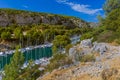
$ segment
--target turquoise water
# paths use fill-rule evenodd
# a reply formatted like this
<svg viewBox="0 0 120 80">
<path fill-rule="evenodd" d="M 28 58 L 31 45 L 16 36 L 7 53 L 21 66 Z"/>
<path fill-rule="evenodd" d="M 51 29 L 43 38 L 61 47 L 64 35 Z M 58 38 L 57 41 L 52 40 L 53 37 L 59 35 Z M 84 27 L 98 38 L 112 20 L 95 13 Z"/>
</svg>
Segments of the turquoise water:
<svg viewBox="0 0 120 80">
<path fill-rule="evenodd" d="M 52 51 L 51 47 L 39 47 L 41 48 L 37 48 L 27 51 L 26 51 L 23 53 L 25 58 L 25 62 L 26 61 L 33 59 L 31 60 L 37 60 L 41 58 L 46 57 L 48 58 L 52 56 Z M 10 60 L 13 55 L 14 54 L 5 54 L 7 55 L 2 56 L 4 55 L 0 56 L 0 70 L 4 68 L 5 65 L 10 63 Z"/>
</svg>

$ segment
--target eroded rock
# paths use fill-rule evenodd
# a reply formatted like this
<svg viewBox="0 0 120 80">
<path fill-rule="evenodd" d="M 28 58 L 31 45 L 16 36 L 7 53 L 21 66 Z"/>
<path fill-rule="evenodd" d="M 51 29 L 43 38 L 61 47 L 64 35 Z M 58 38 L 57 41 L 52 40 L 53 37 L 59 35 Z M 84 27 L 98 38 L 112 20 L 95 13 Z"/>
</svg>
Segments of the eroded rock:
<svg viewBox="0 0 120 80">
<path fill-rule="evenodd" d="M 81 40 L 80 46 L 85 47 L 92 47 L 92 38 L 90 39 L 86 39 L 82 41 Z"/>
<path fill-rule="evenodd" d="M 100 43 L 94 42 L 93 45 L 92 50 L 95 51 L 99 52 L 100 54 L 101 55 L 105 53 L 108 49 L 108 45 L 105 43 Z"/>
</svg>

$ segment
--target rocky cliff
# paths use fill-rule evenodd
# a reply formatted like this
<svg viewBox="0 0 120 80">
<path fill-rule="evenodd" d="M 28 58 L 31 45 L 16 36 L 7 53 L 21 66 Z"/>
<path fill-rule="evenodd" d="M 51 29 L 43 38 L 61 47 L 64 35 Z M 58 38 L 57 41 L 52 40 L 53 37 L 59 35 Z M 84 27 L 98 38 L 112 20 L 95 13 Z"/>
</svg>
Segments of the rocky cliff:
<svg viewBox="0 0 120 80">
<path fill-rule="evenodd" d="M 52 14 L 45 13 L 41 13 L 26 11 L 21 10 L 5 9 L 0 9 L 0 26 L 4 26 L 2 27 L 8 26 L 15 25 L 13 24 L 20 25 L 25 25 L 38 24 L 42 24 L 40 23 L 46 24 L 61 25 L 74 28 L 75 27 L 87 27 L 89 26 L 88 23 L 78 18 L 74 17 L 65 16 Z"/>
</svg>

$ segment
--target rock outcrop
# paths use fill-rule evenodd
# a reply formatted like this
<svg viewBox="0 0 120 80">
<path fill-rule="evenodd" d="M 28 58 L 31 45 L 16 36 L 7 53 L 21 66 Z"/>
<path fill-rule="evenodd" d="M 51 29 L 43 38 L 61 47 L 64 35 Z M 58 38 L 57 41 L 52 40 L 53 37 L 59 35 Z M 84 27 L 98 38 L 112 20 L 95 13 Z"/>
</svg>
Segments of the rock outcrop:
<svg viewBox="0 0 120 80">
<path fill-rule="evenodd" d="M 80 44 L 80 45 L 75 46 L 69 49 L 69 57 L 74 61 L 72 62 L 76 62 L 80 60 L 78 59 L 82 56 L 87 55 L 85 54 L 89 54 L 100 53 L 98 54 L 102 57 L 97 58 L 99 57 L 96 57 L 96 61 L 101 61 L 99 60 L 103 57 L 101 56 L 104 56 L 104 53 L 111 50 L 112 49 L 113 49 L 113 47 L 111 48 L 107 43 L 102 43 L 92 42 L 92 38 L 90 39 L 82 40 Z"/>
<path fill-rule="evenodd" d="M 90 39 L 88 39 L 81 41 L 80 46 L 85 47 L 92 47 L 92 38 Z"/>
<path fill-rule="evenodd" d="M 74 58 L 76 53 L 76 48 L 74 47 L 69 49 L 69 54 L 70 58 Z M 74 61 L 74 60 L 73 59 L 73 61 Z"/>
<path fill-rule="evenodd" d="M 96 51 L 100 53 L 101 55 L 108 50 L 108 45 L 105 43 L 99 43 L 95 42 L 93 43 L 94 45 L 92 48 L 93 51 Z"/>
<path fill-rule="evenodd" d="M 91 62 L 79 63 L 78 65 L 74 65 L 70 67 L 63 69 L 58 69 L 57 71 L 57 69 L 49 74 L 48 74 L 43 77 L 37 80 L 103 80 L 105 78 L 109 78 L 105 80 L 116 80 L 120 79 L 120 70 L 119 66 L 120 68 L 120 62 L 119 64 L 120 58 L 120 46 L 114 46 L 110 44 L 106 43 L 93 43 L 93 46 L 89 49 L 95 48 L 92 50 L 98 51 L 100 54 L 100 52 L 104 52 L 105 53 L 100 56 L 97 57 L 101 60 L 93 62 Z M 72 54 L 71 57 L 72 55 L 73 57 L 72 51 L 75 54 L 76 51 L 75 50 L 81 46 L 79 45 L 70 49 L 70 53 Z M 86 49 L 86 47 L 81 47 L 84 48 Z M 88 46 L 87 49 L 89 48 Z"/>
<path fill-rule="evenodd" d="M 18 25 L 25 25 L 38 24 L 42 24 L 40 23 L 46 24 L 57 25 L 61 25 L 66 26 L 71 28 L 78 27 L 87 27 L 89 26 L 88 23 L 78 18 L 66 16 L 52 14 L 42 13 L 38 13 L 26 11 L 19 10 L 5 9 L 0 9 L 0 26 L 5 26 L 3 27 L 8 26 L 10 26 L 15 24 Z"/>
</svg>

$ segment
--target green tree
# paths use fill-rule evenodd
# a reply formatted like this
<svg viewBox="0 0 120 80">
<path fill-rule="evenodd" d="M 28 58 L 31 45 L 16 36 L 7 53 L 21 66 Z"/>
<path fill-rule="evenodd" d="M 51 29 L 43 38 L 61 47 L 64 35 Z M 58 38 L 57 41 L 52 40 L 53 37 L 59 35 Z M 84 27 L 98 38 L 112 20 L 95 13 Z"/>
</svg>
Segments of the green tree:
<svg viewBox="0 0 120 80">
<path fill-rule="evenodd" d="M 41 31 L 34 29 L 30 30 L 29 30 L 26 35 L 27 39 L 28 41 L 29 39 L 30 44 L 36 45 L 37 44 L 35 43 L 40 44 L 44 43 L 44 37 Z"/>
<path fill-rule="evenodd" d="M 32 36 L 32 41 L 33 41 L 35 45 L 39 43 L 42 44 L 40 43 L 44 43 L 44 38 L 42 33 L 40 32 L 42 31 L 35 31 L 30 35 L 32 35 L 31 38 Z"/>
<path fill-rule="evenodd" d="M 53 48 L 57 49 L 53 51 L 56 51 L 52 53 L 55 53 L 60 50 L 60 51 L 64 48 L 66 48 L 64 47 L 71 43 L 70 38 L 65 35 L 61 36 L 62 35 L 58 35 L 58 37 L 57 35 L 53 41 Z"/>
<path fill-rule="evenodd" d="M 74 46 L 72 44 L 68 44 L 65 48 L 67 54 L 69 54 L 69 49 Z"/>
<path fill-rule="evenodd" d="M 37 34 L 36 35 L 36 31 L 37 30 L 33 29 L 28 31 L 27 32 L 26 36 L 28 41 L 30 45 L 35 44 L 35 40 L 37 40 L 35 38 Z"/>
<path fill-rule="evenodd" d="M 25 73 L 28 73 L 20 79 L 28 80 L 31 80 L 33 76 L 32 77 L 33 72 L 33 70 L 32 72 L 34 62 L 31 60 L 28 62 L 28 66 L 25 70 Z"/>
<path fill-rule="evenodd" d="M 24 58 L 22 53 L 18 51 L 18 47 L 17 47 L 15 52 L 11 60 L 10 64 L 6 65 L 4 69 L 5 75 L 3 76 L 3 80 L 16 80 L 16 79 L 22 72 L 21 68 L 24 62 Z"/>
<path fill-rule="evenodd" d="M 88 33 L 83 34 L 80 39 L 82 40 L 92 38 L 93 36 L 92 32 L 86 32 Z"/>
<path fill-rule="evenodd" d="M 103 8 L 106 14 L 110 13 L 111 11 L 115 9 L 120 8 L 120 0 L 106 0 L 105 4 L 104 4 Z"/>
<path fill-rule="evenodd" d="M 103 25 L 105 20 L 105 18 L 104 18 L 100 15 L 98 15 L 97 18 L 99 22 L 99 25 Z"/>
<path fill-rule="evenodd" d="M 1 35 L 1 39 L 6 40 L 12 39 L 11 38 L 11 33 L 9 32 L 2 32 Z"/>
<path fill-rule="evenodd" d="M 41 66 L 37 65 L 33 65 L 34 63 L 31 59 L 28 63 L 28 64 L 27 68 L 23 69 L 21 76 L 20 74 L 19 77 L 15 80 L 35 80 L 40 76 L 44 74 L 44 70 L 40 71 L 39 68 Z"/>
<path fill-rule="evenodd" d="M 107 15 L 109 16 L 106 17 L 104 25 L 105 25 L 108 30 L 116 31 L 120 26 L 120 9 L 116 9 L 114 10 Z"/>
<path fill-rule="evenodd" d="M 46 41 L 47 41 L 51 42 L 54 38 L 55 34 L 55 30 L 51 29 L 46 29 L 43 33 L 45 40 Z"/>
<path fill-rule="evenodd" d="M 19 42 L 20 46 L 23 46 L 23 41 L 24 37 L 23 33 L 22 28 L 17 27 L 14 31 L 14 33 L 15 37 L 14 35 L 15 39 L 17 39 Z"/>
<path fill-rule="evenodd" d="M 14 31 L 15 38 L 20 39 L 23 37 L 22 29 L 20 28 L 16 28 Z"/>
</svg>

